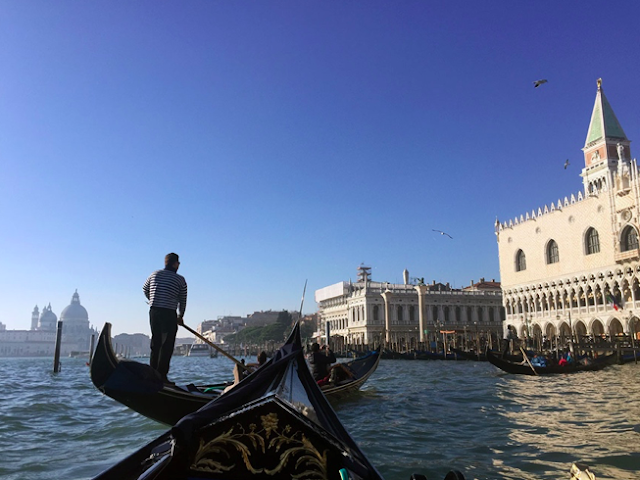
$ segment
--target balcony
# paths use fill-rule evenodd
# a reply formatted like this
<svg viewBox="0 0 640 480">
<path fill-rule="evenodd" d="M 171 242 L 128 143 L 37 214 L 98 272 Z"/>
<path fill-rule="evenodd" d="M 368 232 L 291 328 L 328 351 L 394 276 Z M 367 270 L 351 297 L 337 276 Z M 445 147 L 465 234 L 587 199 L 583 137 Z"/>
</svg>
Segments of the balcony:
<svg viewBox="0 0 640 480">
<path fill-rule="evenodd" d="M 615 253 L 614 258 L 617 263 L 621 263 L 632 260 L 637 260 L 640 256 L 640 249 L 636 248 L 635 249 L 631 249 L 623 252 L 619 252 Z"/>
</svg>

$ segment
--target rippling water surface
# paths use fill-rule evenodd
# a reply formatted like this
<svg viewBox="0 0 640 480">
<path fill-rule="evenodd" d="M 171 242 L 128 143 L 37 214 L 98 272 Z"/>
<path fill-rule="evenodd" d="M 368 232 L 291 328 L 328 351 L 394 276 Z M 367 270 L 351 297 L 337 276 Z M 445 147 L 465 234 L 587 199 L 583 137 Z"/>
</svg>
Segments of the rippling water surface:
<svg viewBox="0 0 640 480">
<path fill-rule="evenodd" d="M 462 362 L 384 360 L 360 393 L 333 405 L 342 422 L 386 480 L 408 480 L 412 473 L 421 473 L 431 480 L 442 479 L 449 469 L 458 469 L 469 479 L 566 479 L 572 462 L 581 461 L 590 465 L 598 479 L 640 479 L 640 365 L 614 366 L 599 372 L 587 372 L 568 376 L 528 377 L 504 374 L 488 363 Z M 63 359 L 62 372 L 52 374 L 52 359 L 0 359 L 2 367 L 0 406 L 0 479 L 89 479 L 164 432 L 167 427 L 147 419 L 103 395 L 93 387 L 85 361 L 80 359 Z M 231 377 L 232 363 L 226 358 L 180 358 L 173 358 L 170 377 L 179 383 L 224 381 Z"/>
</svg>

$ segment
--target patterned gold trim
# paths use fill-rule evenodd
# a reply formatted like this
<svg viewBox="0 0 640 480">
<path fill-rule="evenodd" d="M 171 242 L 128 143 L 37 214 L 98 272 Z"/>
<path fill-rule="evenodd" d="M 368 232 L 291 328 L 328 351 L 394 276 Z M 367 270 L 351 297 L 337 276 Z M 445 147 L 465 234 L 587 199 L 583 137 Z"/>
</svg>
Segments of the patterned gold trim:
<svg viewBox="0 0 640 480">
<path fill-rule="evenodd" d="M 235 449 L 241 456 L 245 467 L 252 474 L 264 473 L 268 475 L 275 475 L 288 467 L 299 472 L 292 474 L 292 479 L 309 480 L 320 480 L 328 478 L 327 471 L 327 450 L 320 453 L 303 433 L 298 431 L 291 433 L 292 429 L 289 424 L 280 430 L 278 426 L 279 421 L 277 413 L 270 413 L 260 417 L 261 429 L 254 423 L 250 424 L 248 433 L 239 422 L 225 432 L 210 441 L 201 440 L 200 445 L 191 467 L 195 471 L 221 473 L 228 472 L 237 467 Z M 277 465 L 272 468 L 256 468 L 251 462 L 252 453 L 268 454 L 270 458 L 278 458 Z"/>
</svg>

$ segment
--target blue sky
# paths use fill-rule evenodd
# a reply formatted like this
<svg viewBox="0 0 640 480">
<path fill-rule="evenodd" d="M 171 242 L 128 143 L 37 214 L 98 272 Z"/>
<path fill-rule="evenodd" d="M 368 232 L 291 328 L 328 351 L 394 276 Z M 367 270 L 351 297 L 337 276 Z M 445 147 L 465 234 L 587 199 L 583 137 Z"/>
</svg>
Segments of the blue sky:
<svg viewBox="0 0 640 480">
<path fill-rule="evenodd" d="M 374 280 L 401 282 L 404 268 L 413 276 L 463 286 L 481 277 L 500 279 L 493 225 L 496 217 L 504 221 L 581 190 L 582 151 L 599 79 L 629 139 L 640 138 L 638 41 L 636 33 L 640 4 L 635 2 L 421 1 L 226 1 L 154 2 L 60 1 L 0 2 L 0 250 L 4 256 L 0 319 L 10 329 L 29 329 L 32 308 L 50 303 L 58 316 L 77 290 L 94 326 L 111 321 L 115 332 L 148 332 L 147 306 L 140 287 L 149 274 L 162 266 L 165 253 L 177 251 L 190 290 L 185 322 L 192 326 L 220 315 L 245 315 L 257 310 L 299 309 L 304 282 L 308 279 L 305 313 L 315 312 L 314 290 L 352 278 L 361 262 L 371 266 Z M 432 232 L 432 228 L 450 232 L 452 240 Z M 549 82 L 534 90 L 533 81 L 542 78 Z"/>
</svg>

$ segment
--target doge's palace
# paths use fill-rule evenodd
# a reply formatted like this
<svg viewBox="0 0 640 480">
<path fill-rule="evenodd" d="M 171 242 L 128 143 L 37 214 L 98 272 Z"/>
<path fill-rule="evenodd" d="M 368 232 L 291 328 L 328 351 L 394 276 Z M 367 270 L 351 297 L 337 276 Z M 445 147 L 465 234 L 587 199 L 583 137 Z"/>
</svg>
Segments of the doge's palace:
<svg viewBox="0 0 640 480">
<path fill-rule="evenodd" d="M 640 304 L 640 254 L 638 242 L 638 227 L 640 223 L 640 184 L 636 159 L 631 159 L 630 143 L 603 91 L 602 82 L 598 79 L 596 97 L 584 147 L 584 167 L 581 172 L 584 190 L 507 221 L 496 220 L 495 231 L 499 249 L 500 270 L 506 319 L 503 325 L 505 336 L 514 335 L 523 338 L 548 338 L 573 336 L 577 339 L 602 337 L 611 339 L 623 334 L 636 336 L 640 326 L 638 315 Z"/>
</svg>

